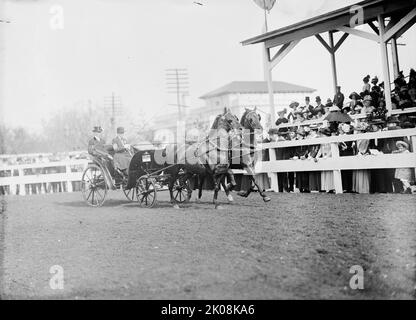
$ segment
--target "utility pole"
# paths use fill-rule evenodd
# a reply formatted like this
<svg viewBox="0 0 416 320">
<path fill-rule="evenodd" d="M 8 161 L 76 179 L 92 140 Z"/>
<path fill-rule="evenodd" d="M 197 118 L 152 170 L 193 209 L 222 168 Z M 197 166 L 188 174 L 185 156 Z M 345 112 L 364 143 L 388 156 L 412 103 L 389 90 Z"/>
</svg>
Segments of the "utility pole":
<svg viewBox="0 0 416 320">
<path fill-rule="evenodd" d="M 169 94 L 176 94 L 176 98 L 177 102 L 176 105 L 178 108 L 178 116 L 181 121 L 182 117 L 182 108 L 188 106 L 183 105 L 181 101 L 181 96 L 189 95 L 189 82 L 188 73 L 187 69 L 174 68 L 176 69 L 166 69 L 166 79 L 167 89 Z"/>
<path fill-rule="evenodd" d="M 113 91 L 111 97 L 106 97 L 104 101 L 105 108 L 106 112 L 111 114 L 110 121 L 112 133 L 116 132 L 115 131 L 117 117 L 118 117 L 122 114 L 123 110 L 122 104 L 120 96 L 116 96 Z"/>
</svg>

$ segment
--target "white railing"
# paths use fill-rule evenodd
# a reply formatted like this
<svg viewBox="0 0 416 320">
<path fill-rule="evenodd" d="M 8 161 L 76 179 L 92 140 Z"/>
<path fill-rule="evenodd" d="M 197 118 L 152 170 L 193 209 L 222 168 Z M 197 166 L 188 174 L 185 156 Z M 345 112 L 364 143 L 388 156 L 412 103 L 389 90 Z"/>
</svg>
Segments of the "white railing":
<svg viewBox="0 0 416 320">
<path fill-rule="evenodd" d="M 262 144 L 262 149 L 269 149 L 269 161 L 260 161 L 256 164 L 255 173 L 267 173 L 271 181 L 271 188 L 278 193 L 278 178 L 277 173 L 282 172 L 330 171 L 334 171 L 334 183 L 336 193 L 343 193 L 341 171 L 342 170 L 377 169 L 398 168 L 415 168 L 416 173 L 416 129 L 401 129 L 399 130 L 385 131 L 370 133 L 336 136 L 321 138 L 316 138 L 293 141 L 281 141 Z M 366 139 L 379 139 L 398 138 L 400 137 L 407 137 L 411 142 L 411 148 L 412 152 L 407 154 L 383 154 L 359 156 L 350 156 L 340 157 L 338 143 Z M 320 145 L 322 144 L 330 144 L 332 156 L 329 158 L 320 158 L 317 162 L 308 159 L 302 160 L 276 160 L 276 154 L 274 149 L 291 147 L 315 145 Z"/>
<path fill-rule="evenodd" d="M 0 186 L 8 186 L 10 194 L 17 195 L 15 194 L 25 195 L 32 190 L 32 185 L 37 185 L 39 193 L 45 193 L 52 190 L 52 184 L 60 184 L 59 189 L 69 192 L 73 192 L 72 182 L 77 182 L 81 181 L 82 173 L 90 161 L 86 159 L 87 160 L 73 160 L 53 162 L 43 163 L 25 164 L 2 166 L 0 168 L 2 175 L 0 178 Z M 29 186 L 28 192 L 26 190 L 27 186 Z M 62 171 L 58 173 L 54 171 Z"/>
</svg>

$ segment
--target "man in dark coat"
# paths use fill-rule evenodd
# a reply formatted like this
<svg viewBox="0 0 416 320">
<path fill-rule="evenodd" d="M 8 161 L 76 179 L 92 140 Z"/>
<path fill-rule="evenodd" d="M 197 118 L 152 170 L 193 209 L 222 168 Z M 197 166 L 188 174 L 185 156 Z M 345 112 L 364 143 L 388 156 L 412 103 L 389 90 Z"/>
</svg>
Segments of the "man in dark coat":
<svg viewBox="0 0 416 320">
<path fill-rule="evenodd" d="M 334 105 L 338 106 L 338 108 L 340 108 L 341 111 L 344 103 L 344 99 L 345 99 L 344 95 L 341 91 L 341 87 L 339 86 L 337 86 L 337 91 L 334 97 L 333 102 Z"/>
</svg>

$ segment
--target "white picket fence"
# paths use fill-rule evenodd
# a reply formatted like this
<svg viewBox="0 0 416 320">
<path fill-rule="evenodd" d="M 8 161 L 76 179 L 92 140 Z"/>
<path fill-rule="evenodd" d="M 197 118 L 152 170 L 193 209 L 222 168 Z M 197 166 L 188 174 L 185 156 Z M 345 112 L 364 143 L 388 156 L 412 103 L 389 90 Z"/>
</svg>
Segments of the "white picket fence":
<svg viewBox="0 0 416 320">
<path fill-rule="evenodd" d="M 282 172 L 334 171 L 334 183 L 336 193 L 343 193 L 341 171 L 342 170 L 379 169 L 414 168 L 416 173 L 416 129 L 399 129 L 401 130 L 386 131 L 371 133 L 335 136 L 322 138 L 317 138 L 294 141 L 282 141 L 262 144 L 262 149 L 268 149 L 270 161 L 261 161 L 256 164 L 256 173 L 267 173 L 271 182 L 271 188 L 278 193 L 278 177 L 277 173 Z M 411 141 L 411 148 L 412 152 L 407 154 L 383 154 L 359 156 L 349 156 L 341 157 L 339 154 L 339 143 L 364 139 L 376 139 L 403 138 L 406 137 Z M 302 160 L 276 160 L 276 154 L 274 149 L 291 147 L 315 145 L 320 145 L 322 144 L 330 144 L 332 155 L 330 158 L 321 158 L 316 162 L 310 159 Z"/>
<path fill-rule="evenodd" d="M 33 190 L 32 186 L 37 184 L 37 193 L 44 193 L 51 192 L 60 183 L 59 190 L 64 190 L 67 192 L 73 192 L 72 182 L 76 182 L 81 181 L 82 173 L 88 164 L 90 160 L 69 160 L 65 161 L 43 163 L 25 164 L 5 166 L 0 167 L 0 171 L 2 171 L 5 176 L 0 178 L 0 186 L 9 186 L 10 194 L 15 195 L 25 195 Z M 58 173 L 53 173 L 56 171 L 61 171 Z M 28 185 L 30 187 L 26 190 Z"/>
<path fill-rule="evenodd" d="M 398 130 L 351 135 L 347 135 L 291 141 L 282 141 L 262 144 L 261 148 L 269 150 L 270 161 L 259 161 L 256 165 L 256 173 L 267 173 L 271 182 L 271 188 L 278 193 L 278 172 L 334 171 L 334 180 L 335 190 L 338 194 L 343 192 L 341 170 L 412 168 L 416 168 L 416 129 L 402 129 Z M 51 184 L 61 183 L 61 190 L 73 192 L 72 183 L 81 181 L 82 172 L 88 164 L 90 160 L 69 160 L 67 161 L 14 165 L 0 167 L 0 171 L 6 172 L 5 177 L 0 177 L 0 186 L 9 186 L 10 194 L 14 194 L 25 195 L 28 185 L 38 184 L 40 194 L 47 192 Z M 339 152 L 339 143 L 364 139 L 377 139 L 400 138 L 408 137 L 411 142 L 411 153 L 405 154 L 384 154 L 361 156 L 354 156 L 340 157 Z M 301 146 L 315 145 L 330 144 L 332 153 L 331 158 L 321 158 L 316 162 L 312 160 L 276 160 L 274 149 Z M 60 168 L 61 173 L 48 173 L 48 171 L 55 171 Z M 236 171 L 236 175 L 244 172 Z M 31 187 L 27 191 L 31 193 Z"/>
</svg>

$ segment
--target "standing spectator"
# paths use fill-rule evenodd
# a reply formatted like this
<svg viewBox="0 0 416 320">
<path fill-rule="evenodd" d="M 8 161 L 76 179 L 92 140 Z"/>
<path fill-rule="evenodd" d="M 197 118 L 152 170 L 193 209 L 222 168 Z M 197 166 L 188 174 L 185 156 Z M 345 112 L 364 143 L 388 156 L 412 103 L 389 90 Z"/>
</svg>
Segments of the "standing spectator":
<svg viewBox="0 0 416 320">
<path fill-rule="evenodd" d="M 347 193 L 351 193 L 352 191 L 352 170 L 342 170 L 341 173 L 342 179 L 343 191 Z M 350 156 L 354 155 L 354 152 L 352 146 L 353 142 L 351 141 L 345 141 L 347 142 L 343 142 L 339 143 L 339 152 L 341 157 Z M 340 128 L 339 135 L 347 135 L 352 134 L 351 125 L 344 123 L 345 124 L 341 124 Z"/>
<path fill-rule="evenodd" d="M 331 193 L 333 193 L 335 189 L 334 184 L 334 178 L 333 171 L 322 171 L 321 174 L 321 191 L 325 191 Z M 317 155 L 317 158 L 321 157 L 325 159 L 328 158 L 332 158 L 331 144 L 327 143 L 328 144 L 321 144 L 320 149 Z M 330 137 L 332 134 L 330 129 L 328 128 L 322 128 L 321 131 L 322 135 L 325 136 Z"/>
<path fill-rule="evenodd" d="M 365 170 L 353 170 L 353 191 L 357 193 L 370 193 L 370 175 L 369 171 L 364 169 Z M 370 154 L 368 149 L 370 140 L 366 139 L 362 139 L 357 141 L 354 147 L 356 156 L 364 156 Z M 354 133 L 356 134 L 365 133 L 368 127 L 366 123 L 361 122 L 356 125 Z"/>
<path fill-rule="evenodd" d="M 403 186 L 403 190 L 402 193 L 409 194 L 411 194 L 411 184 L 414 180 L 413 168 L 398 168 L 396 169 L 395 170 L 395 179 L 396 179 L 400 180 Z M 409 146 L 406 142 L 402 141 L 397 141 L 396 144 L 398 150 L 392 152 L 395 153 L 409 153 Z"/>
<path fill-rule="evenodd" d="M 341 111 L 344 103 L 344 95 L 341 91 L 341 86 L 337 86 L 336 89 L 337 91 L 335 95 L 333 100 L 333 104 L 337 106 Z"/>
<path fill-rule="evenodd" d="M 364 84 L 362 90 L 362 95 L 364 96 L 370 93 L 371 87 L 369 83 L 370 79 L 370 75 L 367 75 L 363 80 Z"/>
</svg>

